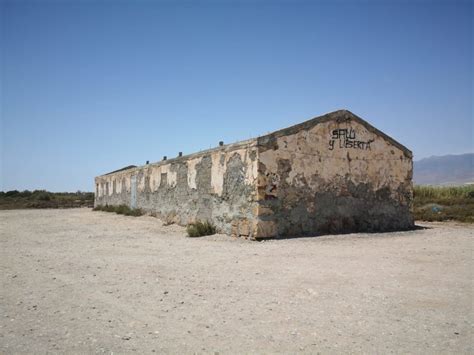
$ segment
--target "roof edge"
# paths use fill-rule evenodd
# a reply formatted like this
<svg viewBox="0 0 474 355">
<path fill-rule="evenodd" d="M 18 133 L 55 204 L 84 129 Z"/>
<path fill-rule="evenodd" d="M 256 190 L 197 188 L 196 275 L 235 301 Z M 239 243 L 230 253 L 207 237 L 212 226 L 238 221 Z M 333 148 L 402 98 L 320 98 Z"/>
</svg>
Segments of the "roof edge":
<svg viewBox="0 0 474 355">
<path fill-rule="evenodd" d="M 199 157 L 220 150 L 230 150 L 238 149 L 246 145 L 250 145 L 254 143 L 258 144 L 263 144 L 271 138 L 279 137 L 294 134 L 302 130 L 311 128 L 321 123 L 333 120 L 337 120 L 341 122 L 353 119 L 365 127 L 369 131 L 381 137 L 391 144 L 398 148 L 409 158 L 413 158 L 412 151 L 386 134 L 379 130 L 363 119 L 346 109 L 340 109 L 308 120 L 298 124 L 269 133 L 265 135 L 212 148 L 182 156 L 156 162 L 147 165 L 135 166 L 130 166 L 114 171 L 96 176 L 98 178 L 104 176 L 129 170 L 138 170 L 144 167 L 151 166 L 159 166 L 168 164 L 179 161 L 183 161 Z"/>
<path fill-rule="evenodd" d="M 265 142 L 269 139 L 294 134 L 302 130 L 311 128 L 319 124 L 333 120 L 336 120 L 342 122 L 352 119 L 364 126 L 369 131 L 381 137 L 391 144 L 400 149 L 409 159 L 413 157 L 412 151 L 394 139 L 373 126 L 365 120 L 346 109 L 341 109 L 336 111 L 335 111 L 319 116 L 313 118 L 298 124 L 272 132 L 257 138 L 258 142 L 263 144 Z"/>
<path fill-rule="evenodd" d="M 244 147 L 254 145 L 252 144 L 257 144 L 257 138 L 250 138 L 252 139 L 244 140 L 219 146 L 207 149 L 181 156 L 170 158 L 163 160 L 143 165 L 135 166 L 131 166 L 107 173 L 96 176 L 98 178 L 116 173 L 137 171 L 143 168 L 148 167 L 155 167 L 169 164 L 182 161 L 186 161 L 192 159 L 198 158 L 206 155 L 212 153 L 219 151 L 231 151 L 240 149 Z"/>
</svg>

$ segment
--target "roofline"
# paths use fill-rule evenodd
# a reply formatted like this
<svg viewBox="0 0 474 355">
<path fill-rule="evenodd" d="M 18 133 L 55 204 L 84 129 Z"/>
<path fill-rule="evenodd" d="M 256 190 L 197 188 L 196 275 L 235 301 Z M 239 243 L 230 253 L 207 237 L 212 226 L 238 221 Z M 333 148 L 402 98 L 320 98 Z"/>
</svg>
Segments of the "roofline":
<svg viewBox="0 0 474 355">
<path fill-rule="evenodd" d="M 108 173 L 102 175 L 109 175 L 113 174 L 127 170 L 129 170 L 137 167 L 135 166 L 137 165 L 131 165 L 124 167 L 120 169 L 115 170 Z"/>
<path fill-rule="evenodd" d="M 247 146 L 257 143 L 257 138 L 252 138 L 250 139 L 236 142 L 212 148 L 189 154 L 155 162 L 148 164 L 121 169 L 108 173 L 95 176 L 98 178 L 112 174 L 122 172 L 127 172 L 137 171 L 143 168 L 152 166 L 156 167 L 182 161 L 185 161 L 203 156 L 213 152 L 222 151 L 231 151 Z"/>
<path fill-rule="evenodd" d="M 380 136 L 391 144 L 403 151 L 403 152 L 408 158 L 412 158 L 413 156 L 412 152 L 406 147 L 389 136 L 376 128 L 360 117 L 349 111 L 344 109 L 339 110 L 322 115 L 292 126 L 275 131 L 257 138 L 259 144 L 263 144 L 270 139 L 294 134 L 302 130 L 309 129 L 319 124 L 334 120 L 341 122 L 347 121 L 352 119 L 364 126 L 369 131 Z"/>
<path fill-rule="evenodd" d="M 159 166 L 200 157 L 213 152 L 224 150 L 231 151 L 255 143 L 259 145 L 263 144 L 270 139 L 294 134 L 302 130 L 311 128 L 319 124 L 333 120 L 340 122 L 348 121 L 352 119 L 364 126 L 369 131 L 381 137 L 391 144 L 403 151 L 404 155 L 409 158 L 413 157 L 411 150 L 376 128 L 360 117 L 345 109 L 342 109 L 319 116 L 313 118 L 298 124 L 285 128 L 260 136 L 246 140 L 228 144 L 177 157 L 131 168 L 122 169 L 97 176 L 100 177 L 119 172 L 125 171 L 130 172 L 133 170 L 139 170 L 148 166 Z"/>
</svg>

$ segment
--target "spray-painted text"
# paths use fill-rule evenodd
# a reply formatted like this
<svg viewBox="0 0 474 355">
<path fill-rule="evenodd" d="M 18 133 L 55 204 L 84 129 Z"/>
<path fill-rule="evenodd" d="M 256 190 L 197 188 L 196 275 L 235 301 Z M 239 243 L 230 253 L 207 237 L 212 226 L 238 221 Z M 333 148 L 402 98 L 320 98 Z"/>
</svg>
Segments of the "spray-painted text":
<svg viewBox="0 0 474 355">
<path fill-rule="evenodd" d="M 351 128 L 347 129 L 336 129 L 332 131 L 331 141 L 329 141 L 329 150 L 333 150 L 335 147 L 351 149 L 371 150 L 371 143 L 375 140 L 361 141 L 356 139 L 356 132 Z"/>
</svg>

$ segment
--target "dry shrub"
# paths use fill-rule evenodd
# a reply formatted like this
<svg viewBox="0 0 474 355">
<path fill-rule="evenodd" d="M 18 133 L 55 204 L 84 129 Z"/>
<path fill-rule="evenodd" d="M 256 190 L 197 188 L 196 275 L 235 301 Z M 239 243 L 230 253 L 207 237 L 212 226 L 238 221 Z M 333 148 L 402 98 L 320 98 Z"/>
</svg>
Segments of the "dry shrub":
<svg viewBox="0 0 474 355">
<path fill-rule="evenodd" d="M 216 228 L 211 222 L 207 221 L 204 222 L 198 221 L 197 222 L 189 224 L 187 227 L 187 231 L 188 237 L 197 237 L 216 234 L 217 230 Z"/>
</svg>

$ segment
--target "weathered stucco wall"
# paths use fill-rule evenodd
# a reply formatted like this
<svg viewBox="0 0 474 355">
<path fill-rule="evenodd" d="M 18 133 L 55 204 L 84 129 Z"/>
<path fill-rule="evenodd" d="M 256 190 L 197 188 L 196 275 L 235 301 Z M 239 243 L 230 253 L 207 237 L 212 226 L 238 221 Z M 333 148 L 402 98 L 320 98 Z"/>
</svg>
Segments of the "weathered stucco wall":
<svg viewBox="0 0 474 355">
<path fill-rule="evenodd" d="M 221 232 L 255 238 L 256 187 L 257 171 L 257 156 L 256 139 L 245 142 L 221 147 L 204 152 L 97 177 L 96 181 L 96 205 L 117 205 L 124 204 L 151 212 L 166 221 L 184 225 L 197 220 L 208 220 L 213 222 Z"/>
<path fill-rule="evenodd" d="M 412 228 L 413 224 L 411 212 L 412 190 L 412 160 L 410 152 L 383 134 L 353 118 L 351 113 L 328 117 L 319 124 L 303 128 L 283 130 L 258 139 L 259 150 L 258 185 L 258 215 L 259 237 L 298 235 L 325 233 L 366 231 L 386 231 Z"/>
<path fill-rule="evenodd" d="M 412 209 L 412 155 L 409 150 L 348 111 L 341 110 L 259 138 L 183 157 L 96 177 L 96 205 L 115 205 L 124 204 L 151 212 L 166 221 L 184 225 L 197 220 L 208 220 L 214 223 L 222 233 L 253 238 L 307 235 L 342 232 L 403 230 L 413 227 Z"/>
</svg>

